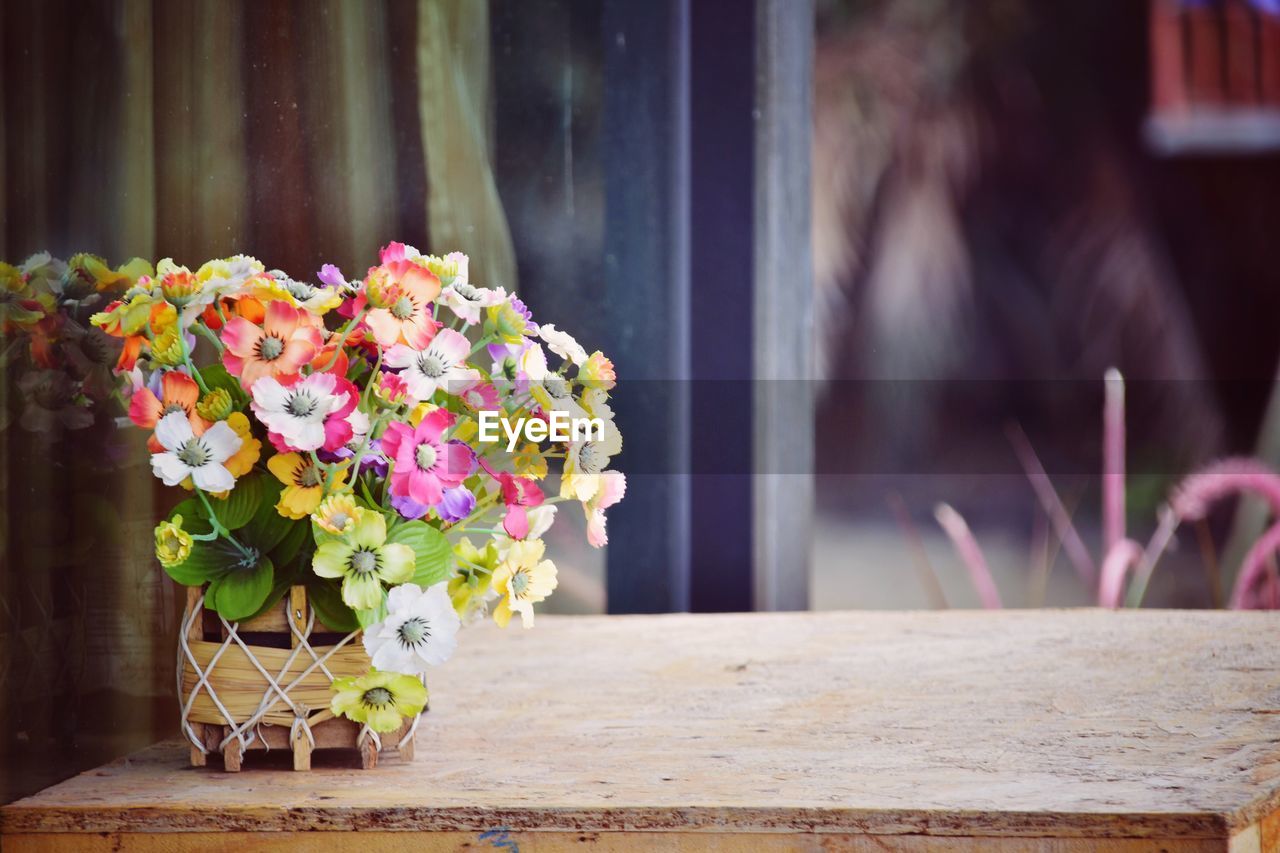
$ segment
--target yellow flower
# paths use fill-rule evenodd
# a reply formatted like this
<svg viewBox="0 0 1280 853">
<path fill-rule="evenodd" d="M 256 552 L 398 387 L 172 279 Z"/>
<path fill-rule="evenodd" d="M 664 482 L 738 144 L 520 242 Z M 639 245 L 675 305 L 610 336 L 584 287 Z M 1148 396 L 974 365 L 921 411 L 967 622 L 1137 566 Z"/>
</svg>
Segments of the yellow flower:
<svg viewBox="0 0 1280 853">
<path fill-rule="evenodd" d="M 453 548 L 458 570 L 449 580 L 447 590 L 454 608 L 466 625 L 483 616 L 487 599 L 490 592 L 490 575 L 499 559 L 496 543 L 489 538 L 483 550 L 476 548 L 469 538 L 463 536 Z"/>
<path fill-rule="evenodd" d="M 166 568 L 176 567 L 187 560 L 193 545 L 193 538 L 182 527 L 183 519 L 181 515 L 175 515 L 172 520 L 162 522 L 154 529 L 156 558 Z"/>
<path fill-rule="evenodd" d="M 342 578 L 342 598 L 347 605 L 357 610 L 373 610 L 386 600 L 382 584 L 398 585 L 408 582 L 414 575 L 416 560 L 415 552 L 407 544 L 387 542 L 386 518 L 380 513 L 370 510 L 361 513 L 349 531 L 341 537 L 320 543 L 313 557 L 312 570 L 321 578 Z"/>
<path fill-rule="evenodd" d="M 417 261 L 424 266 L 441 280 L 442 284 L 446 286 L 450 284 L 461 275 L 464 282 L 467 278 L 468 264 L 468 257 L 460 252 L 449 253 L 444 258 L 433 255 L 427 255 Z"/>
<path fill-rule="evenodd" d="M 450 436 L 453 439 L 465 442 L 469 444 L 475 439 L 478 433 L 478 424 L 474 419 L 461 414 L 456 421 Z"/>
<path fill-rule="evenodd" d="M 281 516 L 294 519 L 304 519 L 318 508 L 323 496 L 325 481 L 323 471 L 309 458 L 294 452 L 272 456 L 267 463 L 268 468 L 285 486 L 275 507 Z M 346 468 L 337 472 L 331 487 L 338 488 L 345 482 Z"/>
<path fill-rule="evenodd" d="M 182 340 L 176 326 L 171 326 L 155 338 L 151 347 L 151 356 L 154 361 L 164 365 L 175 366 L 185 362 L 185 344 Z"/>
<path fill-rule="evenodd" d="M 489 307 L 487 311 L 489 321 L 492 325 L 493 334 L 503 343 L 512 344 L 518 344 L 523 340 L 527 327 L 527 322 L 524 316 L 517 312 L 507 300 L 498 305 Z"/>
<path fill-rule="evenodd" d="M 236 411 L 226 417 L 227 424 L 241 440 L 240 449 L 223 464 L 237 479 L 248 474 L 259 459 L 262 445 L 260 440 L 253 437 L 250 421 L 244 413 Z"/>
<path fill-rule="evenodd" d="M 541 559 L 546 548 L 541 540 L 521 540 L 513 543 L 505 559 L 495 570 L 491 578 L 491 586 L 502 597 L 494 610 L 494 619 L 499 626 L 506 627 L 514 613 L 518 612 L 521 616 L 523 626 L 528 629 L 534 625 L 533 603 L 544 601 L 557 586 L 557 574 L 555 565 L 550 561 Z"/>
<path fill-rule="evenodd" d="M 154 271 L 150 262 L 140 258 L 135 258 L 113 271 L 102 258 L 88 254 L 77 254 L 68 261 L 68 269 L 70 274 L 90 281 L 98 292 L 122 292 L 135 285 L 140 278 L 153 275 Z"/>
<path fill-rule="evenodd" d="M 341 535 L 348 533 L 359 520 L 364 511 L 350 494 L 334 494 L 325 499 L 312 514 L 312 518 L 319 527 L 332 534 Z"/>
<path fill-rule="evenodd" d="M 364 676 L 336 678 L 332 683 L 334 695 L 331 701 L 331 712 L 367 726 L 374 731 L 382 733 L 394 731 L 400 727 L 403 718 L 418 715 L 426 705 L 428 695 L 425 685 L 416 677 L 397 673 L 373 671 Z"/>
<path fill-rule="evenodd" d="M 440 407 L 430 403 L 424 402 L 419 404 L 409 411 L 408 418 L 409 423 L 415 427 L 419 425 L 425 416 Z"/>
<path fill-rule="evenodd" d="M 548 473 L 548 465 L 538 446 L 532 443 L 527 443 L 517 451 L 513 461 L 515 474 L 520 477 L 526 477 L 536 480 L 540 480 L 546 477 Z"/>
</svg>

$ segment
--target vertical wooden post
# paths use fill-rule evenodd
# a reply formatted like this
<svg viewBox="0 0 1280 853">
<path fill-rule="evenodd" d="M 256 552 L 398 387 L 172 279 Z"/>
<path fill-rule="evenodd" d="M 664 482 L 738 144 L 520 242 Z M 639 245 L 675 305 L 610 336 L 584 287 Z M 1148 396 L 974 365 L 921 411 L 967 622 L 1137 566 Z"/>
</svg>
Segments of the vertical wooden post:
<svg viewBox="0 0 1280 853">
<path fill-rule="evenodd" d="M 229 772 L 239 772 L 241 768 L 243 755 L 243 747 L 239 739 L 231 739 L 223 748 L 222 753 L 224 761 L 224 771 Z M 227 737 L 231 732 L 231 726 L 221 726 L 223 738 Z"/>
<path fill-rule="evenodd" d="M 1188 77 L 1191 103 L 1197 106 L 1220 105 L 1225 99 L 1224 70 L 1220 11 L 1213 7 L 1193 7 L 1184 11 L 1189 27 L 1190 68 Z"/>
<path fill-rule="evenodd" d="M 1256 105 L 1258 98 L 1258 58 L 1255 52 L 1255 27 L 1254 14 L 1246 5 L 1245 0 L 1228 0 L 1223 9 L 1226 32 L 1226 86 L 1228 99 L 1232 105 Z"/>
<path fill-rule="evenodd" d="M 203 640 L 203 618 L 198 609 L 202 590 L 198 587 L 187 587 L 187 598 L 185 611 L 189 626 L 186 632 L 187 641 Z M 207 765 L 207 755 L 193 744 L 190 749 L 190 764 L 195 767 L 202 767 Z M 198 738 L 207 746 L 208 738 L 205 724 L 199 723 L 191 723 L 192 728 Z M 178 696 L 180 703 L 185 701 L 185 697 Z"/>
<path fill-rule="evenodd" d="M 755 163 L 754 315 L 753 514 L 754 607 L 759 610 L 803 610 L 809 607 L 810 544 L 814 498 L 813 303 L 810 184 L 814 10 L 812 0 L 757 0 Z"/>
<path fill-rule="evenodd" d="M 1260 99 L 1265 105 L 1273 107 L 1280 106 L 1280 18 L 1267 14 L 1259 14 L 1258 18 L 1259 24 L 1259 38 L 1258 42 Z"/>
<path fill-rule="evenodd" d="M 288 603 L 287 619 L 297 630 L 305 635 L 307 624 L 307 614 L 308 606 L 305 586 L 296 585 L 291 588 Z M 303 729 L 299 728 L 291 743 L 294 770 L 299 771 L 310 770 L 312 745 Z M 297 633 L 291 632 L 291 647 L 296 649 L 301 642 Z"/>
<path fill-rule="evenodd" d="M 1185 79 L 1185 57 L 1182 33 L 1183 18 L 1181 10 L 1173 0 L 1151 0 L 1150 13 L 1150 49 L 1152 97 L 1154 110 L 1157 114 L 1165 112 L 1181 113 L 1187 109 L 1188 103 Z"/>
<path fill-rule="evenodd" d="M 368 770 L 376 768 L 378 759 L 378 750 L 373 738 L 367 738 L 360 746 L 361 757 L 362 761 L 362 768 Z"/>
</svg>

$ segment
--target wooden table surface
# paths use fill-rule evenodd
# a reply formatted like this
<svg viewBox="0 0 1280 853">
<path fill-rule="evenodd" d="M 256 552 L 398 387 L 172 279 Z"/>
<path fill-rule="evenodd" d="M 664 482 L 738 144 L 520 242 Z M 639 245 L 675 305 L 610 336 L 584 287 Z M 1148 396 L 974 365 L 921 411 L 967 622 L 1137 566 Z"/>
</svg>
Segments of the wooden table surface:
<svg viewBox="0 0 1280 853">
<path fill-rule="evenodd" d="M 319 755 L 310 774 L 290 771 L 287 756 L 251 756 L 242 774 L 188 768 L 182 744 L 164 743 L 3 808 L 4 850 L 314 850 L 337 849 L 356 829 L 364 852 L 451 849 L 593 850 L 672 849 L 759 850 L 1280 850 L 1280 617 L 1266 613 L 1072 611 L 763 614 L 540 618 L 535 630 L 468 628 L 456 657 L 431 678 L 432 702 L 413 763 L 388 760 L 369 773 Z"/>
</svg>

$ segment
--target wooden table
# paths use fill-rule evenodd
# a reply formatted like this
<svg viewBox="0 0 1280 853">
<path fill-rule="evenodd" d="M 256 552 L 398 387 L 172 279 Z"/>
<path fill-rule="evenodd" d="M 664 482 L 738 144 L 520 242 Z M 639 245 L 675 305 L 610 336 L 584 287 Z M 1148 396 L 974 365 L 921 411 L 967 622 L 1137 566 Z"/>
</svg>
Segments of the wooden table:
<svg viewBox="0 0 1280 853">
<path fill-rule="evenodd" d="M 318 756 L 312 773 L 294 773 L 286 756 L 251 757 L 242 775 L 186 767 L 186 748 L 166 742 L 3 808 L 4 851 L 329 850 L 357 844 L 362 852 L 451 850 L 707 850 L 1170 851 L 1280 850 L 1280 617 L 1260 613 L 1047 611 L 540 618 L 535 630 L 468 629 L 458 655 L 432 679 L 432 704 L 413 763 L 385 762 L 369 773 Z"/>
</svg>

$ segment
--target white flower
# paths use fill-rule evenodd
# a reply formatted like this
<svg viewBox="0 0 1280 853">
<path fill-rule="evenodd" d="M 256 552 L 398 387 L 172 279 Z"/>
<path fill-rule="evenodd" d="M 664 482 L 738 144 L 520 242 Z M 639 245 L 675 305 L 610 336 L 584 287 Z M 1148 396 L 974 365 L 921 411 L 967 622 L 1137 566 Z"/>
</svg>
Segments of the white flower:
<svg viewBox="0 0 1280 853">
<path fill-rule="evenodd" d="M 219 421 L 199 436 L 195 435 L 188 415 L 183 411 L 167 413 L 157 424 L 154 437 L 165 448 L 164 452 L 153 454 L 151 460 L 153 473 L 169 486 L 178 485 L 189 476 L 197 488 L 209 492 L 223 492 L 233 488 L 236 480 L 223 463 L 240 449 L 242 440 L 225 421 Z"/>
<path fill-rule="evenodd" d="M 595 498 L 602 488 L 602 478 L 612 457 L 622 451 L 622 436 L 612 421 L 604 421 L 604 440 L 584 440 L 572 441 L 567 445 L 561 478 L 560 496 L 586 502 Z"/>
<path fill-rule="evenodd" d="M 425 590 L 409 582 L 391 589 L 387 598 L 388 615 L 383 621 L 366 629 L 363 636 L 363 643 L 375 669 L 382 671 L 422 675 L 428 668 L 442 664 L 451 656 L 457 645 L 456 635 L 461 625 L 461 620 L 454 609 L 447 591 L 447 582 L 440 582 Z"/>
<path fill-rule="evenodd" d="M 259 420 L 272 431 L 280 435 L 291 448 L 302 451 L 316 450 L 325 444 L 324 424 L 327 417 L 347 403 L 348 391 L 335 391 L 336 378 L 330 373 L 314 373 L 291 385 L 282 385 L 275 377 L 265 376 L 254 382 L 252 389 L 252 407 Z"/>
<path fill-rule="evenodd" d="M 558 330 L 551 324 L 542 324 L 539 329 L 539 335 L 552 351 L 563 359 L 570 360 L 576 366 L 580 366 L 587 360 L 588 355 L 584 348 L 569 334 Z"/>
<path fill-rule="evenodd" d="M 503 288 L 490 289 L 478 287 L 465 282 L 465 260 L 461 275 L 442 291 L 441 300 L 457 316 L 470 324 L 480 323 L 480 309 L 500 304 L 508 298 Z"/>
<path fill-rule="evenodd" d="M 541 382 L 548 374 L 546 355 L 541 346 L 526 339 L 526 346 L 516 360 L 517 373 L 530 381 Z"/>
<path fill-rule="evenodd" d="M 403 344 L 394 345 L 384 354 L 384 363 L 394 368 L 403 368 L 401 375 L 416 402 L 424 402 L 430 399 L 437 389 L 443 388 L 449 394 L 461 394 L 481 379 L 479 372 L 464 365 L 472 347 L 464 335 L 452 329 L 440 329 L 425 350 L 415 350 Z"/>
<path fill-rule="evenodd" d="M 371 422 L 368 414 L 362 411 L 357 407 L 346 417 L 346 421 L 352 428 L 353 434 L 346 446 L 354 451 L 360 448 L 370 428 Z"/>
</svg>

